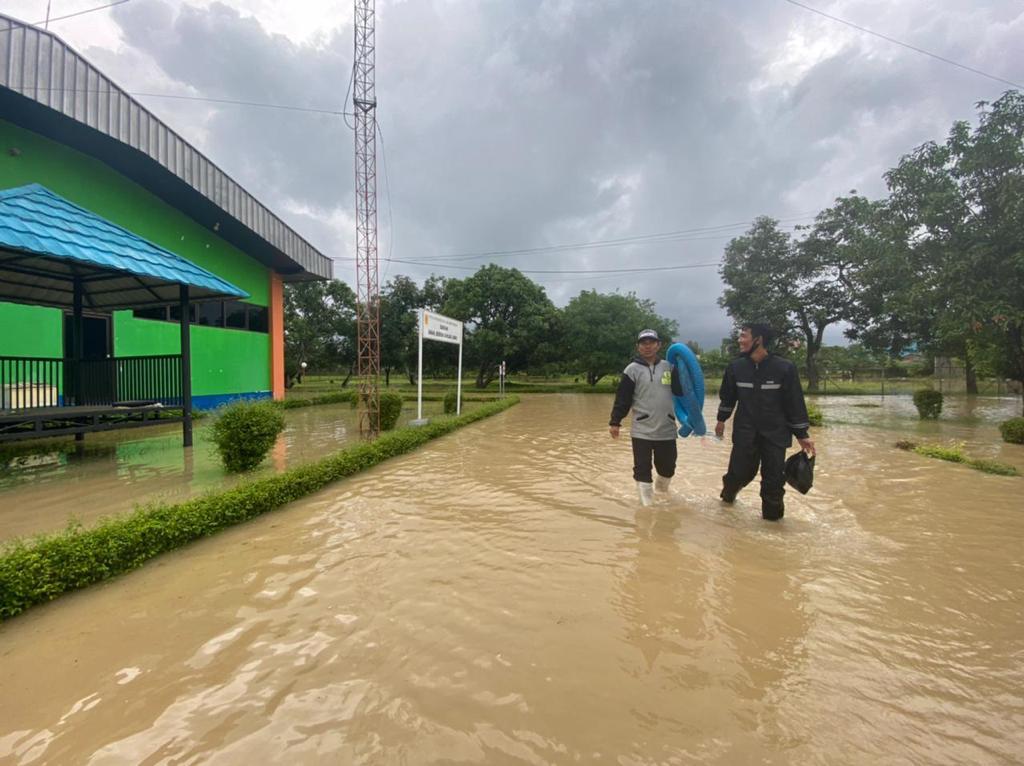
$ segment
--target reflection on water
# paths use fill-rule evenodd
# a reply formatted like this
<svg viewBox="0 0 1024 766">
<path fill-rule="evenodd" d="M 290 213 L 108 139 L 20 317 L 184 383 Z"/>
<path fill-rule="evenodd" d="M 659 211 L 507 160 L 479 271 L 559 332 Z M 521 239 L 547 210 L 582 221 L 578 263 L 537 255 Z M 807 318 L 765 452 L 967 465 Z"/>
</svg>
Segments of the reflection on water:
<svg viewBox="0 0 1024 766">
<path fill-rule="evenodd" d="M 57 442 L 53 450 L 0 461 L 0 541 L 60 529 L 73 520 L 89 525 L 102 517 L 123 513 L 144 502 L 178 502 L 208 490 L 231 486 L 240 479 L 225 474 L 209 433 L 211 420 L 197 421 L 192 449 L 182 449 L 180 424 L 145 428 L 143 437 L 138 430 L 88 434 L 85 443 Z M 285 411 L 286 428 L 256 475 L 272 473 L 331 454 L 359 436 L 355 411 L 347 404 L 317 406 Z M 424 403 L 425 416 L 440 415 L 441 403 Z M 406 402 L 402 415 L 405 422 L 415 417 L 415 402 Z"/>
<path fill-rule="evenodd" d="M 636 507 L 628 444 L 606 437 L 609 396 L 539 397 L 276 512 L 154 561 L 136 573 L 37 609 L 0 627 L 0 761 L 16 764 L 261 763 L 776 763 L 1017 763 L 1024 749 L 1024 619 L 1021 612 L 1024 520 L 1019 501 L 1023 479 L 989 476 L 895 450 L 884 426 L 900 414 L 876 410 L 877 426 L 839 426 L 815 432 L 821 453 L 814 491 L 805 497 L 790 493 L 783 523 L 762 523 L 755 487 L 726 509 L 715 499 L 728 445 L 708 439 L 683 441 L 673 495 L 648 509 Z M 992 437 L 993 423 L 947 426 L 981 445 Z"/>
</svg>

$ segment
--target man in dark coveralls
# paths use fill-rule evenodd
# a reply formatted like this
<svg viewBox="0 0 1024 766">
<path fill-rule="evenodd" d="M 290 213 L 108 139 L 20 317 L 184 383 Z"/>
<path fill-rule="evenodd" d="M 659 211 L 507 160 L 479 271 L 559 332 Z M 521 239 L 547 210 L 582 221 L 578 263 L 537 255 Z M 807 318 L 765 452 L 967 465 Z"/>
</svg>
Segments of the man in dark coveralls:
<svg viewBox="0 0 1024 766">
<path fill-rule="evenodd" d="M 790 361 L 770 353 L 768 348 L 773 336 L 770 328 L 761 322 L 742 325 L 739 337 L 741 356 L 730 363 L 725 372 L 719 393 L 720 402 L 715 433 L 720 438 L 724 433 L 725 423 L 739 404 L 733 428 L 733 444 L 727 473 L 723 477 L 722 501 L 731 504 L 739 491 L 754 479 L 760 467 L 761 478 L 762 518 L 774 521 L 782 519 L 784 514 L 785 454 L 794 436 L 806 452 L 814 455 L 814 444 L 808 435 L 809 420 L 796 366 Z"/>
</svg>

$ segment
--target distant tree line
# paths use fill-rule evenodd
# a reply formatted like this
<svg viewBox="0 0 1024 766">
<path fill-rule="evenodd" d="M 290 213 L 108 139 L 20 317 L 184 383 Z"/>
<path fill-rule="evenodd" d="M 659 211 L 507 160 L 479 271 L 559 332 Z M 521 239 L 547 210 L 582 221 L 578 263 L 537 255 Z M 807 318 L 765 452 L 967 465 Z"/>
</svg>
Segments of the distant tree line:
<svg viewBox="0 0 1024 766">
<path fill-rule="evenodd" d="M 628 361 L 639 329 L 654 328 L 668 340 L 678 333 L 677 323 L 658 314 L 653 303 L 634 294 L 582 292 L 561 309 L 554 306 L 542 287 L 516 269 L 490 264 L 464 279 L 431 276 L 421 286 L 407 276 L 395 276 L 381 290 L 381 363 L 386 385 L 397 374 L 414 384 L 417 367 L 416 311 L 422 307 L 465 322 L 464 373 L 483 389 L 495 379 L 502 360 L 508 372 L 528 372 L 539 375 L 574 374 L 593 386 L 607 376 L 618 373 Z M 312 370 L 338 373 L 343 386 L 353 374 L 356 361 L 356 296 L 348 285 L 336 280 L 329 282 L 308 282 L 287 286 L 285 294 L 285 339 L 286 373 L 290 384 L 300 376 L 302 361 Z M 453 376 L 457 360 L 457 348 L 448 344 L 424 343 L 425 376 Z"/>
<path fill-rule="evenodd" d="M 719 303 L 738 321 L 767 320 L 801 347 L 809 390 L 819 389 L 824 331 L 833 324 L 846 323 L 846 335 L 868 351 L 892 358 L 914 349 L 930 354 L 956 357 L 963 361 L 968 393 L 976 393 L 978 369 L 1024 384 L 1024 95 L 1011 90 L 996 101 L 978 103 L 978 123 L 955 122 L 944 143 L 929 142 L 917 147 L 885 174 L 889 196 L 874 201 L 852 192 L 818 214 L 813 224 L 792 234 L 780 230 L 778 221 L 763 216 L 726 247 L 720 270 L 726 287 Z"/>
</svg>

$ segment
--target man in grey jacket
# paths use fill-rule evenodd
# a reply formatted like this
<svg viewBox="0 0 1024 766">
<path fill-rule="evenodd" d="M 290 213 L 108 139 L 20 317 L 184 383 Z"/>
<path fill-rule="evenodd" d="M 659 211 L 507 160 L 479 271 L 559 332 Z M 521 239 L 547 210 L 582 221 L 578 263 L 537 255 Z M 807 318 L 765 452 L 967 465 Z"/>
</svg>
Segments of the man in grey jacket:
<svg viewBox="0 0 1024 766">
<path fill-rule="evenodd" d="M 634 459 L 633 475 L 637 484 L 642 506 L 650 505 L 655 491 L 668 492 L 671 479 L 674 474 L 677 457 L 676 437 L 678 427 L 674 415 L 673 394 L 682 395 L 682 389 L 675 367 L 659 357 L 661 341 L 657 331 L 646 329 L 639 333 L 637 341 L 638 354 L 622 373 L 609 423 L 609 430 L 613 440 L 618 438 L 623 417 L 632 409 L 632 421 L 630 429 Z M 652 476 L 652 457 L 657 474 L 656 483 Z"/>
</svg>

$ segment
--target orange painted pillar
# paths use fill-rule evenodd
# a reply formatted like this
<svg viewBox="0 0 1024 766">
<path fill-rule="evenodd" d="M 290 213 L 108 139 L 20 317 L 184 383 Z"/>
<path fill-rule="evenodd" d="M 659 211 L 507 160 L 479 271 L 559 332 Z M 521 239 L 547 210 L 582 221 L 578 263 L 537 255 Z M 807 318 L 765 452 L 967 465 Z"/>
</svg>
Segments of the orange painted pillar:
<svg viewBox="0 0 1024 766">
<path fill-rule="evenodd" d="M 284 332 L 283 284 L 280 275 L 271 270 L 270 275 L 269 306 L 270 361 L 270 379 L 272 396 L 274 400 L 285 399 Z"/>
</svg>

